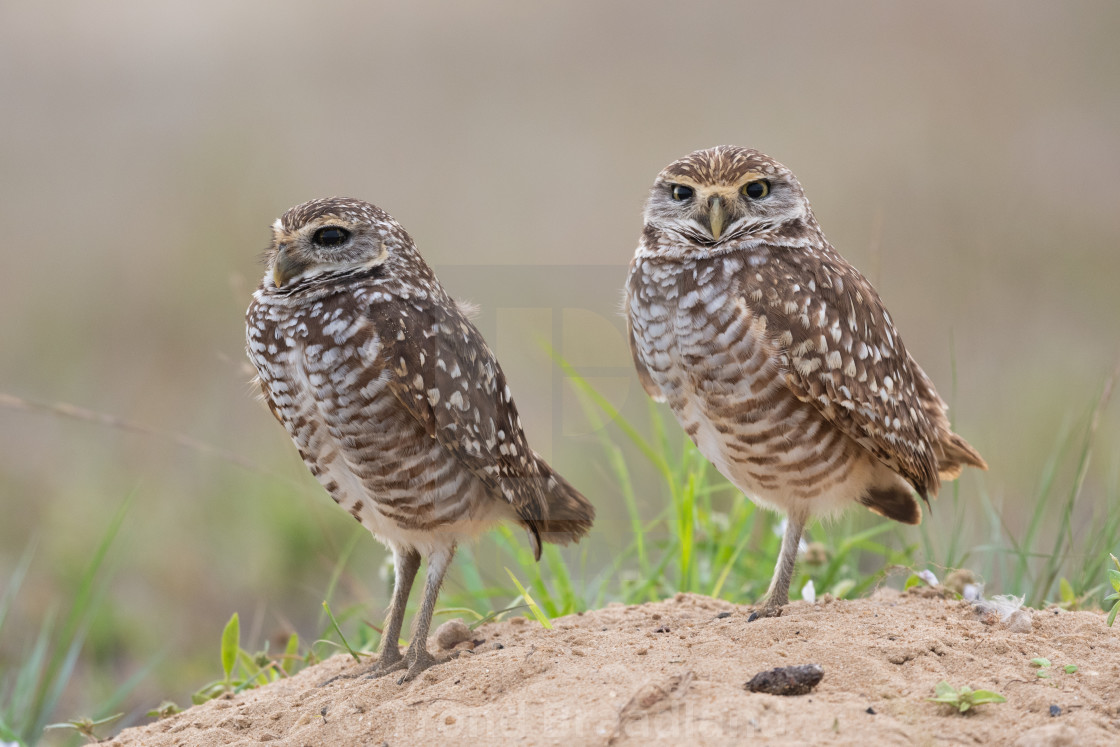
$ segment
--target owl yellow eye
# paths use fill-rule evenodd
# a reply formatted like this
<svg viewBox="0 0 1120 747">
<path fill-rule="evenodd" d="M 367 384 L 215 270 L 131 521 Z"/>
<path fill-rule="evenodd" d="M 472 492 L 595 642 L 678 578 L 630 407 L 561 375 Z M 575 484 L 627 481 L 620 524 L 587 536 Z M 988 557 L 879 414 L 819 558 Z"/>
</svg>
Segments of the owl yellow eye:
<svg viewBox="0 0 1120 747">
<path fill-rule="evenodd" d="M 334 226 L 328 226 L 319 229 L 315 232 L 312 238 L 313 243 L 322 247 L 333 247 L 341 244 L 350 238 L 350 232 L 345 229 Z"/>
<path fill-rule="evenodd" d="M 766 197 L 770 192 L 770 183 L 766 180 L 759 180 L 750 182 L 743 186 L 740 191 L 745 196 L 751 199 L 760 199 Z"/>
<path fill-rule="evenodd" d="M 673 199 L 679 201 L 684 201 L 690 199 L 693 195 L 694 192 L 692 188 L 684 185 L 672 185 L 671 194 Z"/>
</svg>

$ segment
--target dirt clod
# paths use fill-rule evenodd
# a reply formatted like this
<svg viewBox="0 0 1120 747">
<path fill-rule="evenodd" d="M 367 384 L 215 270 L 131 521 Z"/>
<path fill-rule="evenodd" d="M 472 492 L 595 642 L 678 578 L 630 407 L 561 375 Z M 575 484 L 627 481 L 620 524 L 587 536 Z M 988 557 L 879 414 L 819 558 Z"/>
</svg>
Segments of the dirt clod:
<svg viewBox="0 0 1120 747">
<path fill-rule="evenodd" d="M 757 674 L 745 684 L 744 688 L 752 692 L 786 696 L 803 695 L 811 691 L 823 679 L 824 669 L 818 664 L 807 664 L 776 668 L 764 671 Z"/>
<path fill-rule="evenodd" d="M 1028 609 L 1019 609 L 1012 613 L 1007 620 L 1006 623 L 1008 630 L 1015 633 L 1027 633 L 1031 632 L 1033 628 L 1031 611 Z"/>
<path fill-rule="evenodd" d="M 461 619 L 456 618 L 448 621 L 439 626 L 435 634 L 436 641 L 441 650 L 451 650 L 461 643 L 471 641 L 472 634 L 469 628 Z"/>
</svg>

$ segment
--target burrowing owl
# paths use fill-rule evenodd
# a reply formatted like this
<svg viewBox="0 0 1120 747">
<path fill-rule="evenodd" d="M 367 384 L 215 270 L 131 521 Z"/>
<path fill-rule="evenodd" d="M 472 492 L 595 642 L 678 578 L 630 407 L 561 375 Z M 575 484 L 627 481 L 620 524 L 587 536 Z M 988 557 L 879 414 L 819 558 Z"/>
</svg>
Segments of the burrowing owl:
<svg viewBox="0 0 1120 747">
<path fill-rule="evenodd" d="M 853 502 L 908 525 L 920 522 L 921 508 L 914 491 L 928 502 L 942 481 L 957 478 L 965 464 L 987 469 L 983 459 L 965 440 L 951 431 L 946 407 L 929 378 L 908 353 L 875 289 L 826 240 L 796 177 L 785 166 L 757 151 L 727 145 L 692 153 L 666 167 L 655 180 L 645 210 L 645 227 L 629 271 L 626 305 L 633 357 L 642 385 L 653 399 L 667 402 L 700 451 L 728 479 L 756 502 L 788 514 L 788 525 L 762 615 L 778 615 L 785 604 L 801 534 L 809 515 L 835 513 Z"/>
<path fill-rule="evenodd" d="M 505 518 L 524 526 L 538 560 L 541 540 L 564 544 L 580 538 L 589 530 L 595 512 L 589 502 L 530 448 L 503 372 L 479 332 L 454 303 L 417 251 L 410 236 L 389 214 L 370 204 L 352 199 L 318 199 L 293 208 L 274 224 L 266 272 L 247 312 L 247 349 L 272 412 L 289 433 L 307 466 L 335 501 L 392 550 L 395 562 L 395 587 L 374 675 L 407 668 L 403 682 L 435 663 L 426 646 L 433 609 L 444 574 L 458 544 Z M 397 647 L 405 608 L 422 555 L 428 560 L 422 607 L 415 621 L 406 657 Z"/>
</svg>

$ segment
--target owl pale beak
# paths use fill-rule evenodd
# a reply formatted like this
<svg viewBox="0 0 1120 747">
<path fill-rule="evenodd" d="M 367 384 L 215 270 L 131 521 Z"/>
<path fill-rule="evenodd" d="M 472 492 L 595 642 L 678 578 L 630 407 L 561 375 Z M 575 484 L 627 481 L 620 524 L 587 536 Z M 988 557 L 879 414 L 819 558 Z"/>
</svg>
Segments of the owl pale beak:
<svg viewBox="0 0 1120 747">
<path fill-rule="evenodd" d="M 721 198 L 717 196 L 713 196 L 709 202 L 709 222 L 711 234 L 714 240 L 718 240 L 723 231 L 725 219 L 725 215 Z"/>
<path fill-rule="evenodd" d="M 306 268 L 304 265 L 290 255 L 287 250 L 287 245 L 282 245 L 278 253 L 272 269 L 272 276 L 275 287 L 280 288 L 288 281 L 302 273 Z"/>
</svg>

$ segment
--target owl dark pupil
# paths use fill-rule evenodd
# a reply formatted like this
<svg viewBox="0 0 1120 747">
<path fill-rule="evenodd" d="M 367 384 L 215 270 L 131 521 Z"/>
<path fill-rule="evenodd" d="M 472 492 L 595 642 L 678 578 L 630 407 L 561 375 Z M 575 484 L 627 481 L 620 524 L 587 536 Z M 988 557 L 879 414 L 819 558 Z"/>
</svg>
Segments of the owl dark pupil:
<svg viewBox="0 0 1120 747">
<path fill-rule="evenodd" d="M 687 186 L 681 185 L 673 185 L 671 193 L 674 200 L 682 201 L 691 198 L 693 194 L 693 189 Z"/>
<path fill-rule="evenodd" d="M 325 227 L 316 231 L 313 237 L 313 242 L 319 246 L 330 247 L 339 245 L 343 243 L 349 238 L 350 234 L 347 230 L 337 227 Z"/>
<path fill-rule="evenodd" d="M 747 196 L 753 199 L 758 199 L 765 196 L 768 192 L 767 185 L 763 182 L 752 182 L 746 186 L 746 192 Z"/>
</svg>

